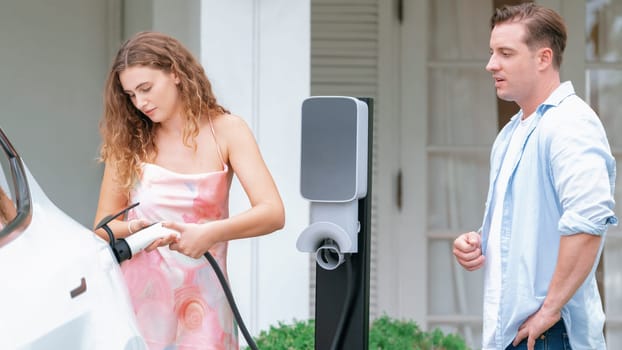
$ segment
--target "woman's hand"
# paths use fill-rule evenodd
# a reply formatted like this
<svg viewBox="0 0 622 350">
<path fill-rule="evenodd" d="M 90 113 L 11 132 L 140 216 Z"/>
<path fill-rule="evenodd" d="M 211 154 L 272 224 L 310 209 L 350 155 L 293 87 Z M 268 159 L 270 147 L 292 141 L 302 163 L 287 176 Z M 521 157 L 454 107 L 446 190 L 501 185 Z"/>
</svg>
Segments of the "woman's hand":
<svg viewBox="0 0 622 350">
<path fill-rule="evenodd" d="M 160 238 L 154 241 L 148 246 L 145 249 L 145 251 L 149 252 L 161 246 L 167 246 L 177 241 L 178 239 L 177 235 L 171 229 L 171 234 L 166 237 Z M 139 231 L 153 224 L 149 221 L 144 219 L 132 219 L 127 222 L 128 236 L 135 234 Z"/>
<path fill-rule="evenodd" d="M 168 246 L 173 243 L 176 243 L 179 239 L 176 233 L 170 232 L 172 233 L 168 236 L 163 238 L 160 238 L 151 243 L 150 245 L 145 248 L 145 251 L 149 252 L 159 247 Z"/>
<path fill-rule="evenodd" d="M 128 236 L 133 234 L 142 229 L 152 224 L 153 223 L 145 219 L 132 219 L 127 221 L 127 234 Z"/>
<path fill-rule="evenodd" d="M 162 222 L 164 227 L 180 232 L 180 237 L 176 242 L 172 242 L 169 246 L 170 250 L 175 250 L 183 254 L 196 259 L 204 255 L 217 241 L 213 239 L 210 233 L 210 227 L 213 223 L 200 224 L 188 223 L 166 222 Z"/>
</svg>

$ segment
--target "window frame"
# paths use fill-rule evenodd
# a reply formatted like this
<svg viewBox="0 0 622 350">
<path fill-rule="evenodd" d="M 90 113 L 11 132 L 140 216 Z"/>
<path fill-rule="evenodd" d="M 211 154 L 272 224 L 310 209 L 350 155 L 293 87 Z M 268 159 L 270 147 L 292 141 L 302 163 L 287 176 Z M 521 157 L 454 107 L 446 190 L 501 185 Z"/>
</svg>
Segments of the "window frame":
<svg viewBox="0 0 622 350">
<path fill-rule="evenodd" d="M 4 226 L 0 232 L 0 247 L 4 246 L 19 236 L 23 232 L 30 222 L 32 217 L 32 201 L 29 187 L 27 174 L 21 158 L 4 132 L 0 127 L 0 146 L 4 154 L 7 158 L 11 173 L 12 183 L 6 183 L 13 186 L 14 200 L 16 207 L 16 216 Z"/>
</svg>

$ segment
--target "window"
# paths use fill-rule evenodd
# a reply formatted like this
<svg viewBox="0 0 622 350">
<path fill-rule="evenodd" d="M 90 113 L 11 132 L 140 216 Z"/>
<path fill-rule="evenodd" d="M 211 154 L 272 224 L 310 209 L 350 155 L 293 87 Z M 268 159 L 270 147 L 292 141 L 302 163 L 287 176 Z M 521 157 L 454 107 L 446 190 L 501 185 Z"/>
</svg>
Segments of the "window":
<svg viewBox="0 0 622 350">
<path fill-rule="evenodd" d="M 8 223 L 14 219 L 16 215 L 16 205 L 12 199 L 13 195 L 8 183 L 12 182 L 11 173 L 9 162 L 9 158 L 7 154 L 1 151 L 0 156 L 0 230 L 2 230 L 6 227 Z"/>
<path fill-rule="evenodd" d="M 19 157 L 10 143 L 4 132 L 0 128 L 0 247 L 12 240 L 22 231 L 21 228 L 27 221 L 31 214 L 30 197 L 28 186 L 23 166 Z"/>
<path fill-rule="evenodd" d="M 615 158 L 619 161 L 622 156 L 622 120 L 620 116 L 620 105 L 619 100 L 622 95 L 622 0 L 588 0 L 585 6 L 585 79 L 586 99 L 602 120 Z M 622 267 L 622 243 L 620 227 L 610 227 L 607 236 L 604 251 L 597 275 L 599 279 L 606 317 L 606 325 L 605 329 L 609 348 L 620 348 L 622 341 Z M 620 218 L 620 211 L 622 179 L 618 171 L 615 196 L 616 202 L 616 213 Z"/>
</svg>

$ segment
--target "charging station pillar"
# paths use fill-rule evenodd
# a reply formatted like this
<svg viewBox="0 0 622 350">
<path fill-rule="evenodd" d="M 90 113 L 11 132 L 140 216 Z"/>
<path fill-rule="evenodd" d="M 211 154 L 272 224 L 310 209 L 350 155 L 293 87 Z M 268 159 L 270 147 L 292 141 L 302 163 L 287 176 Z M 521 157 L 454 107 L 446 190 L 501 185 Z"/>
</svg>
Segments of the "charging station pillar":
<svg viewBox="0 0 622 350">
<path fill-rule="evenodd" d="M 364 164 L 359 164 L 359 169 L 364 169 L 364 176 L 357 175 L 351 182 L 359 181 L 358 186 L 364 189 L 365 194 L 354 199 L 352 205 L 358 211 L 356 220 L 357 224 L 355 235 L 350 234 L 351 242 L 347 243 L 340 239 L 341 234 L 332 235 L 321 232 L 315 242 L 310 243 L 308 236 L 318 236 L 317 232 L 303 232 L 297 244 L 299 251 L 316 251 L 315 331 L 315 350 L 351 350 L 367 350 L 369 333 L 369 291 L 370 267 L 372 176 L 373 108 L 373 98 L 356 98 L 357 103 L 363 102 L 366 106 L 364 120 L 365 130 L 358 132 L 366 135 L 364 147 L 356 146 L 365 150 Z M 314 208 L 312 201 L 312 222 L 315 208 L 316 217 L 335 216 L 324 212 L 342 211 L 339 206 L 334 210 L 322 207 Z M 329 163 L 355 163 L 346 155 L 336 161 L 327 155 Z M 304 174 L 302 174 L 302 193 L 305 198 L 312 200 L 313 195 L 305 195 L 305 187 L 313 187 L 305 184 Z M 322 238 L 322 234 L 331 240 L 327 242 L 336 242 L 336 251 L 325 247 L 327 241 Z M 306 158 L 321 158 L 330 151 L 326 148 L 316 153 L 321 155 Z M 319 128 L 315 131 L 323 136 L 325 132 L 334 136 L 334 132 Z M 339 178 L 344 171 L 337 169 L 334 176 Z M 329 149 L 348 148 L 348 144 L 341 148 L 338 143 Z M 310 132 L 303 130 L 303 148 L 305 147 L 305 132 Z M 317 206 L 325 205 L 320 197 Z M 315 231 L 330 231 L 330 229 L 321 228 Z M 344 253 L 344 246 L 350 243 L 353 248 L 347 247 Z M 339 185 L 347 187 L 351 185 L 347 180 L 345 185 Z M 338 232 L 352 231 L 347 228 Z M 305 161 L 305 153 L 303 149 L 303 162 Z M 335 193 L 342 189 L 332 189 Z M 351 133 L 347 132 L 346 140 Z M 342 202 L 335 205 L 344 205 Z M 326 182 L 332 182 L 331 178 Z"/>
<path fill-rule="evenodd" d="M 369 297 L 371 226 L 371 191 L 369 186 L 366 198 L 359 199 L 358 204 L 361 227 L 358 237 L 358 253 L 353 253 L 345 259 L 351 259 L 351 263 L 353 283 L 352 287 L 354 295 L 352 305 L 347 306 L 347 299 L 348 264 L 343 264 L 331 271 L 326 270 L 316 265 L 316 300 L 315 325 L 316 329 L 315 340 L 315 350 L 330 349 L 343 310 L 348 307 L 347 314 L 350 320 L 346 322 L 340 349 L 359 349 L 368 350 L 369 322 Z M 371 177 L 367 179 L 371 184 Z"/>
</svg>

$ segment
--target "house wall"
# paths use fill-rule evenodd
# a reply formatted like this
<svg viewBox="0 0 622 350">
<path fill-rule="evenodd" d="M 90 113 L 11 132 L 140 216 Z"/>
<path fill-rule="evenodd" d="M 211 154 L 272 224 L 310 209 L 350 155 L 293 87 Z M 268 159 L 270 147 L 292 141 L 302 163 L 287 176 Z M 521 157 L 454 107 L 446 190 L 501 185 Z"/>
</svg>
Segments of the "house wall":
<svg viewBox="0 0 622 350">
<path fill-rule="evenodd" d="M 0 123 L 45 191 L 58 206 L 87 227 L 92 225 L 98 197 L 102 166 L 96 161 L 100 139 L 97 129 L 102 110 L 102 92 L 111 57 L 123 40 L 137 31 L 153 29 L 174 35 L 201 58 L 221 103 L 247 120 L 254 132 L 262 152 L 279 188 L 286 207 L 287 222 L 284 230 L 261 238 L 232 242 L 230 247 L 229 274 L 237 302 L 249 330 L 255 334 L 280 320 L 308 319 L 308 256 L 295 250 L 295 241 L 308 222 L 308 204 L 298 195 L 300 102 L 309 95 L 309 1 L 208 1 L 190 0 L 174 3 L 162 0 L 59 0 L 52 3 L 24 0 L 0 4 L 0 50 L 2 54 L 0 69 Z M 237 181 L 232 192 L 231 213 L 240 212 L 249 206 Z"/>
<path fill-rule="evenodd" d="M 310 0 L 234 1 L 205 0 L 201 4 L 201 59 L 220 102 L 233 113 L 243 117 L 252 128 L 264 158 L 279 188 L 286 210 L 286 225 L 281 231 L 259 238 L 230 242 L 229 271 L 232 285 L 240 310 L 251 333 L 257 334 L 259 330 L 265 330 L 279 321 L 289 322 L 308 318 L 308 255 L 297 251 L 295 245 L 298 235 L 308 224 L 308 205 L 299 194 L 300 112 L 302 100 L 309 95 L 310 79 Z M 248 208 L 248 203 L 237 181 L 233 186 L 230 206 L 232 215 Z"/>
<path fill-rule="evenodd" d="M 137 32 L 147 30 L 154 30 L 166 33 L 173 36 L 182 42 L 192 52 L 198 56 L 200 53 L 200 40 L 201 0 L 167 1 L 169 0 L 133 0 L 129 1 L 117 0 L 108 0 L 113 2 L 120 1 L 122 20 L 121 31 L 124 40 Z"/>
<path fill-rule="evenodd" d="M 0 6 L 0 125 L 6 133 L 39 183 L 53 202 L 71 216 L 88 227 L 92 226 L 98 197 L 102 167 L 97 161 L 99 144 L 98 125 L 102 109 L 102 90 L 109 61 L 107 41 L 107 3 L 97 0 L 60 0 L 52 2 L 42 2 L 34 0 L 4 1 Z"/>
</svg>

